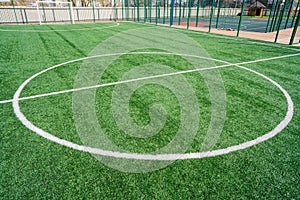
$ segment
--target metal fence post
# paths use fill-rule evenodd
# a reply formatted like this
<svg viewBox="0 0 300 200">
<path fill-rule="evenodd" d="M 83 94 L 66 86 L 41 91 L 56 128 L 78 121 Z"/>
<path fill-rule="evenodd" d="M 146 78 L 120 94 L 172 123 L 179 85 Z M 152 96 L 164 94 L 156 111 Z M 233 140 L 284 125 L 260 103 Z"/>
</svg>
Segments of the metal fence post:
<svg viewBox="0 0 300 200">
<path fill-rule="evenodd" d="M 166 5 L 167 13 L 167 18 L 169 18 L 169 0 L 167 0 L 167 7 Z"/>
<path fill-rule="evenodd" d="M 275 9 L 274 9 L 272 18 L 270 27 L 269 32 L 273 31 L 272 30 L 273 24 L 274 24 L 274 20 L 276 13 L 279 2 L 279 0 L 276 0 Z"/>
<path fill-rule="evenodd" d="M 183 3 L 182 16 L 182 18 L 185 18 L 185 9 L 186 5 L 187 4 Z"/>
<path fill-rule="evenodd" d="M 26 9 L 23 9 L 26 22 L 28 25 L 28 20 L 26 12 Z"/>
<path fill-rule="evenodd" d="M 275 19 L 273 25 L 271 28 L 272 32 L 275 30 L 276 23 L 278 23 L 278 20 L 277 20 L 280 9 L 280 5 L 281 3 L 278 3 L 276 10 L 275 17 L 274 15 Z M 279 2 L 279 0 L 277 1 Z"/>
<path fill-rule="evenodd" d="M 165 24 L 165 20 L 166 6 L 166 0 L 163 0 L 164 5 L 163 6 L 163 24 Z"/>
<path fill-rule="evenodd" d="M 92 0 L 92 7 L 93 17 L 93 21 L 94 23 L 96 19 L 95 18 L 95 4 L 94 0 Z"/>
<path fill-rule="evenodd" d="M 124 19 L 124 0 L 122 0 L 122 5 L 121 9 L 122 13 L 122 22 Z"/>
<path fill-rule="evenodd" d="M 280 30 L 281 25 L 284 13 L 287 2 L 286 0 L 283 5 L 282 11 L 281 11 L 278 24 L 277 27 L 277 31 L 274 42 L 275 44 L 277 41 Z M 281 6 L 280 7 L 281 9 Z"/>
<path fill-rule="evenodd" d="M 50 10 L 52 10 L 52 14 L 54 22 L 56 22 L 55 12 L 53 8 Z"/>
<path fill-rule="evenodd" d="M 182 12 L 181 14 L 182 10 L 181 8 L 182 4 L 182 0 L 180 0 L 179 3 L 179 12 L 178 25 L 180 25 L 181 20 L 181 16 Z"/>
<path fill-rule="evenodd" d="M 150 23 L 152 22 L 152 0 L 148 0 L 149 13 Z"/>
<path fill-rule="evenodd" d="M 175 0 L 171 0 L 171 4 L 170 15 L 170 26 L 172 26 L 174 21 L 174 10 Z"/>
<path fill-rule="evenodd" d="M 175 6 L 174 10 L 175 8 L 174 14 L 174 18 L 177 18 L 177 11 L 178 9 L 176 4 L 178 3 L 176 2 Z"/>
<path fill-rule="evenodd" d="M 72 3 L 70 0 L 68 0 L 69 4 L 68 5 L 69 9 L 70 19 L 71 24 L 74 24 L 73 14 Z M 46 16 L 45 14 L 45 18 L 46 20 Z"/>
<path fill-rule="evenodd" d="M 117 19 L 117 14 L 116 1 L 115 0 L 113 1 L 114 11 L 114 21 L 118 20 Z"/>
<path fill-rule="evenodd" d="M 140 21 L 140 2 L 141 1 L 137 0 L 137 19 L 139 23 Z"/>
<path fill-rule="evenodd" d="M 137 21 L 140 22 L 140 11 L 139 0 L 137 0 Z"/>
<path fill-rule="evenodd" d="M 14 4 L 14 0 L 11 0 L 12 6 L 13 8 L 16 21 L 17 25 L 18 23 L 18 18 L 16 12 L 16 10 Z"/>
<path fill-rule="evenodd" d="M 242 21 L 244 10 L 245 0 L 243 0 L 242 4 L 241 13 L 239 21 L 237 33 L 237 37 L 239 37 L 241 25 L 242 25 Z"/>
<path fill-rule="evenodd" d="M 198 20 L 199 16 L 199 12 L 200 0 L 197 0 L 197 5 L 196 18 L 196 27 L 198 27 L 198 22 L 199 18 Z"/>
<path fill-rule="evenodd" d="M 156 26 L 158 22 L 158 0 L 156 0 L 155 4 L 156 2 L 156 21 L 155 19 L 156 22 Z"/>
<path fill-rule="evenodd" d="M 47 21 L 44 7 L 44 3 L 42 3 L 42 8 L 44 16 L 44 23 L 48 22 Z M 70 7 L 70 6 L 69 5 L 69 7 Z"/>
<path fill-rule="evenodd" d="M 78 8 L 76 9 L 78 22 L 80 21 L 80 17 Z"/>
<path fill-rule="evenodd" d="M 296 8 L 295 13 L 293 17 L 292 23 L 290 27 L 293 27 L 294 21 L 296 17 L 297 13 L 296 13 L 299 7 L 300 0 L 298 0 L 298 2 Z"/>
<path fill-rule="evenodd" d="M 136 8 L 135 10 L 136 6 L 135 7 L 136 3 L 135 0 L 132 2 L 134 2 L 132 16 L 133 14 L 133 21 L 136 21 Z"/>
<path fill-rule="evenodd" d="M 289 19 L 292 9 L 294 0 L 291 0 L 291 2 L 288 13 L 286 21 L 284 28 L 285 30 L 287 27 Z"/>
<path fill-rule="evenodd" d="M 216 21 L 216 28 L 218 28 L 218 25 L 220 13 L 221 1 L 222 0 L 218 0 L 218 9 Z"/>
<path fill-rule="evenodd" d="M 297 31 L 297 29 L 300 23 L 300 11 L 299 9 L 298 14 L 295 25 L 293 29 L 292 35 L 290 39 L 289 45 L 292 45 Z M 296 16 L 296 13 L 295 14 Z"/>
<path fill-rule="evenodd" d="M 191 12 L 191 8 L 192 0 L 188 0 L 189 7 L 188 14 L 187 27 L 187 29 L 189 29 L 190 23 Z"/>
<path fill-rule="evenodd" d="M 214 0 L 210 0 L 212 1 L 211 6 L 210 20 L 209 23 L 209 31 L 207 32 L 211 32 L 212 24 L 212 20 L 214 12 Z"/>
<path fill-rule="evenodd" d="M 21 16 L 22 22 L 24 25 L 25 22 L 23 14 L 22 9 L 19 9 Z"/>
<path fill-rule="evenodd" d="M 146 23 L 147 14 L 146 1 L 147 0 L 144 0 L 144 23 Z"/>
<path fill-rule="evenodd" d="M 129 4 L 128 0 L 125 0 L 125 17 L 128 22 L 129 19 Z"/>
<path fill-rule="evenodd" d="M 267 24 L 265 32 L 266 34 L 268 31 L 268 29 L 270 21 L 274 7 L 275 4 L 274 3 L 275 0 L 272 1 L 272 6 L 270 11 Z"/>
</svg>

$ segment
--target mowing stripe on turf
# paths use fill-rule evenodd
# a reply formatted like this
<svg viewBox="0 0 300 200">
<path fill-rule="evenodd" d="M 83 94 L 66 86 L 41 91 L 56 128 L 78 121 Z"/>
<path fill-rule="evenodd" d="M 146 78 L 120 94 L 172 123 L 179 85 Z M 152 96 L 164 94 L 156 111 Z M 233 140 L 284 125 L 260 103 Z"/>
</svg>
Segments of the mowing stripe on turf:
<svg viewBox="0 0 300 200">
<path fill-rule="evenodd" d="M 180 71 L 172 73 L 161 74 L 157 75 L 144 77 L 133 79 L 127 80 L 108 83 L 78 88 L 74 88 L 72 89 L 53 92 L 30 96 L 24 97 L 19 98 L 19 100 L 25 100 L 54 95 L 85 90 L 98 88 L 103 87 L 110 86 L 127 83 L 131 82 L 144 80 L 164 77 L 176 75 L 189 73 L 208 70 L 216 69 L 235 66 L 249 64 L 266 61 L 279 59 L 283 58 L 292 57 L 300 55 L 300 53 L 296 53 L 298 54 L 292 54 L 286 55 L 267 58 L 237 63 L 231 63 L 211 58 L 207 58 L 205 59 L 210 59 L 216 61 L 227 63 L 230 63 L 228 64 L 218 66 L 203 68 L 194 69 L 190 70 Z M 172 53 L 162 52 L 133 52 L 129 53 L 124 53 L 108 54 L 92 56 L 69 61 L 64 63 L 62 63 L 46 69 L 35 75 L 31 80 L 37 76 L 45 72 L 58 67 L 64 65 L 79 61 L 84 60 L 101 57 L 120 55 L 131 55 L 148 54 L 171 55 L 176 55 L 193 57 L 202 58 L 199 56 L 189 55 Z M 13 102 L 13 98 L 8 100 L 4 100 L 0 101 L 0 104 L 9 103 Z"/>
<path fill-rule="evenodd" d="M 171 27 L 179 30 L 179 31 L 188 32 L 192 33 L 205 35 L 207 36 L 219 38 L 226 39 L 234 40 L 238 41 L 242 41 L 254 44 L 258 44 L 268 46 L 285 49 L 297 51 L 300 51 L 300 48 L 292 48 L 284 46 L 279 45 L 281 44 L 267 43 L 269 41 L 263 42 L 253 41 L 253 39 L 249 39 L 245 38 L 237 37 L 222 35 L 217 34 L 213 33 L 202 32 L 200 31 L 188 29 L 190 30 L 188 30 L 177 27 Z M 157 26 L 156 24 L 156 27 L 164 28 L 165 29 L 169 29 L 170 27 L 161 26 Z M 148 26 L 155 26 L 155 25 L 147 23 L 148 24 L 144 24 L 140 23 L 143 25 Z M 125 23 L 139 23 L 137 22 L 122 22 Z"/>
<path fill-rule="evenodd" d="M 9 29 L 0 29 L 0 31 L 5 32 L 31 32 L 29 33 L 34 32 L 39 32 L 37 33 L 45 32 L 49 33 L 50 32 L 61 32 L 76 31 L 93 30 L 99 30 L 103 29 L 112 28 L 120 25 L 120 23 L 116 23 L 116 24 L 110 26 L 104 27 L 85 28 L 74 29 L 66 30 L 25 30 Z"/>
</svg>

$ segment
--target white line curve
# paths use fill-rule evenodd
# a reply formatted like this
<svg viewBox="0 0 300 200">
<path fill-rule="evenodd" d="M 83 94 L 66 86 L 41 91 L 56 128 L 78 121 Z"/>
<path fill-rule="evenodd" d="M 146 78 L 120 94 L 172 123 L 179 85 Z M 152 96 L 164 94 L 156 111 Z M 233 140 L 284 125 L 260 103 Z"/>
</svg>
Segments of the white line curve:
<svg viewBox="0 0 300 200">
<path fill-rule="evenodd" d="M 99 149 L 81 145 L 76 144 L 71 142 L 57 137 L 37 127 L 28 120 L 26 119 L 25 115 L 21 112 L 19 104 L 19 97 L 22 91 L 27 84 L 33 79 L 42 73 L 43 73 L 49 70 L 44 70 L 34 75 L 21 84 L 17 90 L 14 95 L 13 102 L 13 108 L 15 113 L 17 117 L 23 124 L 25 126 L 39 135 L 49 140 L 54 142 L 68 147 L 77 150 L 99 155 L 111 157 L 120 158 L 140 160 L 175 160 L 196 159 L 226 154 L 239 150 L 247 148 L 260 143 L 269 139 L 273 137 L 283 130 L 287 126 L 291 120 L 293 116 L 293 112 L 294 106 L 291 98 L 286 90 L 276 82 L 270 78 L 254 70 L 243 67 L 237 64 L 232 64 L 235 66 L 240 68 L 251 72 L 267 80 L 277 87 L 284 95 L 286 99 L 288 105 L 287 112 L 283 120 L 271 131 L 253 140 L 249 141 L 236 145 L 222 149 L 215 150 L 211 151 L 194 153 L 172 154 L 144 154 L 130 153 L 116 152 Z M 285 57 L 292 56 L 290 55 L 286 55 Z M 47 69 L 54 69 L 51 67 Z M 269 58 L 270 61 L 273 58 Z M 61 64 L 56 66 L 61 66 Z M 226 61 L 222 61 L 226 63 Z"/>
</svg>

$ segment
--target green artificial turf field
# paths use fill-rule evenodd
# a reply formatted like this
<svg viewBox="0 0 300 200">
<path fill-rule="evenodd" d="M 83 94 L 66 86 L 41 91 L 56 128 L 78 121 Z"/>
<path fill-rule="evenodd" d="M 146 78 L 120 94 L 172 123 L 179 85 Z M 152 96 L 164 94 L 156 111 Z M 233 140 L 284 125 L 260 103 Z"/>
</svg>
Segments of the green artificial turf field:
<svg viewBox="0 0 300 200">
<path fill-rule="evenodd" d="M 0 99 L 1 121 L 0 174 L 0 199 L 300 199 L 300 180 L 300 125 L 300 48 L 178 29 L 133 23 L 98 23 L 70 25 L 0 25 L 0 78 L 1 86 Z M 31 77 L 31 81 L 23 83 Z"/>
</svg>

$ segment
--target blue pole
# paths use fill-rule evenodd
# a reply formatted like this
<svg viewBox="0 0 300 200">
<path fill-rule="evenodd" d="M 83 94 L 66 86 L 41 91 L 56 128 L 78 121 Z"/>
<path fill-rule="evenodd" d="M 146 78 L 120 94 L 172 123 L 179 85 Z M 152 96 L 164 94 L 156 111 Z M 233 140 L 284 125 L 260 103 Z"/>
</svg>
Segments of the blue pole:
<svg viewBox="0 0 300 200">
<path fill-rule="evenodd" d="M 172 26 L 174 21 L 174 10 L 175 0 L 171 0 L 171 11 L 170 22 L 170 26 Z"/>
</svg>

